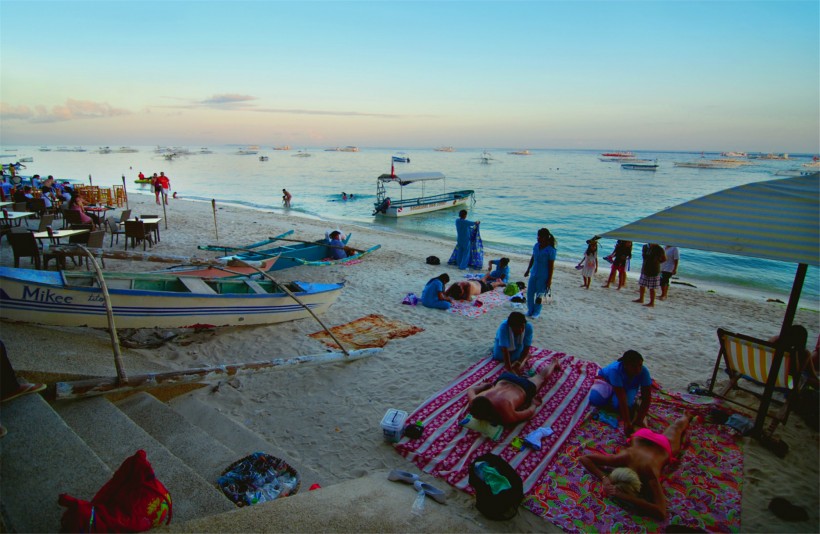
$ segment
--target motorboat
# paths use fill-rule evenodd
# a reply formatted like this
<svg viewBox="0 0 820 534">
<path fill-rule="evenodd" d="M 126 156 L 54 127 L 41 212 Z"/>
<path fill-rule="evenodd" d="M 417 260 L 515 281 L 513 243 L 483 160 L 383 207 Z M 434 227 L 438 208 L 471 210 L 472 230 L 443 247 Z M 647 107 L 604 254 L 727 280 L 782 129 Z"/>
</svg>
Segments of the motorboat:
<svg viewBox="0 0 820 534">
<path fill-rule="evenodd" d="M 373 215 L 395 218 L 403 217 L 463 206 L 474 199 L 474 190 L 463 190 L 430 195 L 425 194 L 426 185 L 430 182 L 440 181 L 445 185 L 445 174 L 438 172 L 420 172 L 396 174 L 392 172 L 388 174 L 382 174 L 377 179 L 377 192 Z M 421 185 L 421 197 L 403 198 L 404 188 L 413 184 Z M 399 185 L 399 199 L 392 198 L 387 195 L 387 187 L 392 185 Z"/>
<path fill-rule="evenodd" d="M 407 155 L 403 153 L 399 153 L 397 154 L 392 156 L 392 160 L 393 162 L 404 163 L 410 163 L 410 157 Z"/>
</svg>

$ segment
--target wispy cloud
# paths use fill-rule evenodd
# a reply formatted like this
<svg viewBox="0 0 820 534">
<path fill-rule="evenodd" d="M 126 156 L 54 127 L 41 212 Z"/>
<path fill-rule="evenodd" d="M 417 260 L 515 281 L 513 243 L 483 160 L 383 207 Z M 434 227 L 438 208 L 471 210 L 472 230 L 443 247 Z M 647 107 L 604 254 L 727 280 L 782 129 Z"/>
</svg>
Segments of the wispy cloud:
<svg viewBox="0 0 820 534">
<path fill-rule="evenodd" d="M 272 108 L 260 107 L 252 102 L 259 99 L 255 96 L 231 93 L 215 94 L 205 100 L 189 100 L 187 104 L 170 105 L 160 107 L 180 109 L 189 109 L 206 108 L 229 111 L 245 111 L 261 113 L 304 115 L 352 117 L 367 117 L 391 119 L 409 117 L 405 115 L 355 111 L 290 108 Z"/>
<path fill-rule="evenodd" d="M 0 103 L 0 120 L 24 120 L 35 123 L 63 122 L 72 120 L 93 119 L 118 116 L 132 114 L 129 110 L 113 107 L 106 103 L 68 99 L 64 105 L 54 106 L 50 109 L 42 105 L 31 107 L 24 105 L 15 106 L 7 103 Z"/>
</svg>

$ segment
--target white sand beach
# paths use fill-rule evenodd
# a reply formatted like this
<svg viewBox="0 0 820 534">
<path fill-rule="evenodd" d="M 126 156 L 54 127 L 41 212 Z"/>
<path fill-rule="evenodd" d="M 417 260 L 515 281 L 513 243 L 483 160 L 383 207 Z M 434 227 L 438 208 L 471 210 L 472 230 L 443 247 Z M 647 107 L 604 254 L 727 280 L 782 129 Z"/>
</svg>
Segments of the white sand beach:
<svg viewBox="0 0 820 534">
<path fill-rule="evenodd" d="M 295 228 L 294 238 L 312 240 L 337 227 L 353 235 L 349 245 L 361 249 L 380 244 L 382 248 L 354 265 L 304 266 L 273 273 L 275 279 L 346 283 L 340 299 L 320 318 L 331 327 L 374 313 L 423 328 L 424 332 L 388 342 L 381 353 L 355 362 L 245 375 L 217 389 L 202 388 L 194 394 L 287 452 L 298 463 L 322 475 L 327 486 L 367 476 L 385 477 L 390 468 L 420 471 L 384 442 L 379 422 L 389 407 L 409 412 L 490 351 L 496 328 L 512 309 L 504 304 L 476 318 L 400 303 L 408 292 L 420 293 L 427 279 L 446 271 L 454 282 L 463 274 L 452 266 L 427 266 L 424 258 L 435 254 L 445 265 L 455 243 L 433 239 L 229 206 L 217 206 L 218 242 L 211 204 L 174 200 L 167 209 L 167 227 L 153 253 L 180 256 L 213 257 L 217 254 L 197 250 L 197 245 L 220 244 L 238 247 Z M 580 289 L 581 277 L 571 265 L 557 265 L 553 283 L 554 300 L 534 322 L 534 346 L 561 351 L 605 366 L 630 348 L 641 352 L 652 375 L 666 390 L 683 391 L 691 381 L 704 385 L 711 376 L 718 349 L 715 329 L 720 327 L 766 339 L 778 333 L 786 305 L 717 289 L 713 291 L 673 283 L 668 299 L 650 309 L 636 304 L 638 270 L 633 265 L 626 290 L 602 289 L 609 267 L 603 262 L 590 290 Z M 777 432 L 790 446 L 790 453 L 782 460 L 750 438 L 741 438 L 745 458 L 741 530 L 745 532 L 817 532 L 820 520 L 818 436 L 794 413 Z M 327 347 L 307 335 L 322 329 L 315 320 L 307 319 L 270 326 L 226 328 L 184 335 L 154 349 L 123 349 L 126 370 L 132 374 L 323 353 Z M 26 377 L 26 371 L 105 376 L 114 376 L 112 350 L 107 332 L 3 323 L 0 328 L 14 366 Z M 472 498 L 437 479 L 424 478 L 449 493 L 447 530 L 480 531 L 557 530 L 524 509 L 514 521 L 493 525 L 472 508 Z M 810 520 L 791 524 L 777 518 L 767 509 L 769 501 L 778 495 L 808 510 Z M 384 491 L 381 498 L 390 500 L 397 515 L 409 514 L 415 493 L 406 487 L 406 491 Z M 795 322 L 807 326 L 812 345 L 820 332 L 818 312 L 799 308 Z M 163 268 L 161 264 L 107 259 L 106 270 L 141 271 Z M 340 510 L 338 520 L 328 513 L 323 531 L 348 530 L 341 517 L 347 504 L 343 493 L 335 493 L 332 504 Z M 158 212 L 153 197 L 134 195 L 129 199 L 134 214 Z M 511 258 L 511 280 L 522 280 L 529 257 L 505 254 Z M 13 265 L 10 246 L 0 246 L 0 264 Z M 485 262 L 502 254 L 485 249 Z M 549 223 L 533 221 L 533 243 L 537 229 Z"/>
</svg>

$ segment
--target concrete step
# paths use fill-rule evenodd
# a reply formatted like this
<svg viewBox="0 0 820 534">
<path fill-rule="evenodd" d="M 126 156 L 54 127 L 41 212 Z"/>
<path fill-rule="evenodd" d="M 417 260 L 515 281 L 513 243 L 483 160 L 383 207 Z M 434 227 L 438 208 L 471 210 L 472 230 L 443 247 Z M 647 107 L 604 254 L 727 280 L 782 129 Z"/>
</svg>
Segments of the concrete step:
<svg viewBox="0 0 820 534">
<path fill-rule="evenodd" d="M 64 510 L 57 502 L 58 494 L 65 493 L 89 501 L 114 473 L 81 438 L 70 428 L 40 395 L 26 395 L 2 405 L 2 422 L 9 432 L 0 441 L 0 505 L 7 532 L 59 532 L 60 519 Z"/>
<path fill-rule="evenodd" d="M 182 460 L 205 480 L 214 484 L 227 466 L 241 458 L 237 453 L 220 443 L 166 404 L 146 393 L 140 392 L 117 403 L 117 407 L 176 456 Z"/>
<path fill-rule="evenodd" d="M 282 459 L 297 470 L 301 479 L 300 492 L 307 491 L 309 487 L 315 483 L 325 486 L 327 481 L 311 469 L 300 465 L 280 449 L 272 445 L 260 436 L 240 423 L 223 414 L 213 407 L 198 398 L 202 390 L 198 390 L 175 398 L 167 403 L 176 411 L 181 414 L 191 423 L 201 428 L 224 445 L 234 451 L 239 459 L 255 452 L 263 452 Z"/>
<path fill-rule="evenodd" d="M 56 404 L 55 409 L 66 422 L 98 455 L 114 472 L 125 459 L 131 456 L 139 449 L 145 450 L 157 477 L 168 489 L 172 497 L 174 521 L 184 521 L 232 510 L 236 507 L 214 484 L 204 479 L 103 396 L 84 400 Z"/>
</svg>

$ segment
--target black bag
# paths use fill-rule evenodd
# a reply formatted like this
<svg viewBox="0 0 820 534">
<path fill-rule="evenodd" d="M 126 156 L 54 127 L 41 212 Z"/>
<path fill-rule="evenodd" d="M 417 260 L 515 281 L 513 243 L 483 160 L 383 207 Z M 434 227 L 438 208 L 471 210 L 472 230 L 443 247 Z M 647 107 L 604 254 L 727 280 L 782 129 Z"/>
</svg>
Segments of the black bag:
<svg viewBox="0 0 820 534">
<path fill-rule="evenodd" d="M 440 265 L 440 261 L 438 257 L 434 256 L 430 256 L 426 258 L 426 263 L 430 265 Z"/>
<path fill-rule="evenodd" d="M 485 517 L 494 520 L 509 520 L 517 514 L 519 506 L 523 500 L 523 483 L 521 478 L 512 466 L 499 456 L 488 453 L 477 458 L 470 464 L 469 477 L 469 484 L 475 489 L 476 507 Z M 493 494 L 489 485 L 481 479 L 475 471 L 475 464 L 485 462 L 496 470 L 510 482 L 511 487 L 496 494 Z"/>
</svg>

